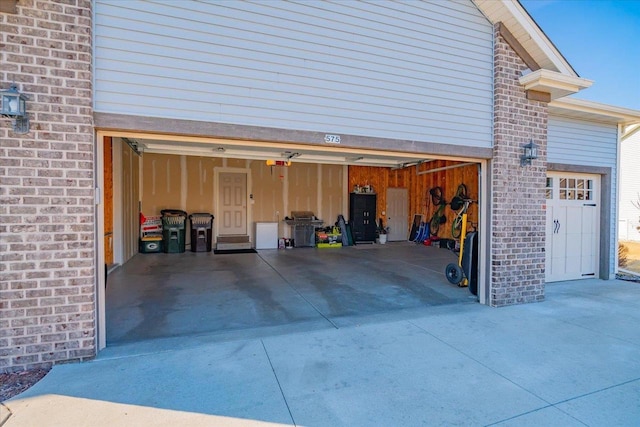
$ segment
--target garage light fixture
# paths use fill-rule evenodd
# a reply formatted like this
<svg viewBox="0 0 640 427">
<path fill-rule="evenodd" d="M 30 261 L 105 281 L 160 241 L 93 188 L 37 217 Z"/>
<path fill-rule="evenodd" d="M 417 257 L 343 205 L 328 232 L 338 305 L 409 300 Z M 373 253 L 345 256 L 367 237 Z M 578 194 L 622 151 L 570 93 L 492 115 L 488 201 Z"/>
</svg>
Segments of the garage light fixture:
<svg viewBox="0 0 640 427">
<path fill-rule="evenodd" d="M 5 90 L 0 90 L 1 96 L 1 108 L 0 112 L 3 117 L 10 118 L 12 119 L 13 130 L 15 133 L 22 134 L 28 133 L 30 129 L 29 119 L 26 112 L 26 97 L 19 92 L 15 83 Z"/>
<path fill-rule="evenodd" d="M 521 158 L 521 166 L 531 165 L 533 160 L 538 158 L 538 149 L 537 145 L 531 140 L 528 144 L 524 145 L 523 148 L 524 152 Z"/>
<path fill-rule="evenodd" d="M 289 162 L 292 158 L 296 158 L 300 156 L 301 156 L 301 154 L 297 152 L 286 151 L 282 153 L 282 157 L 285 157 Z"/>
</svg>

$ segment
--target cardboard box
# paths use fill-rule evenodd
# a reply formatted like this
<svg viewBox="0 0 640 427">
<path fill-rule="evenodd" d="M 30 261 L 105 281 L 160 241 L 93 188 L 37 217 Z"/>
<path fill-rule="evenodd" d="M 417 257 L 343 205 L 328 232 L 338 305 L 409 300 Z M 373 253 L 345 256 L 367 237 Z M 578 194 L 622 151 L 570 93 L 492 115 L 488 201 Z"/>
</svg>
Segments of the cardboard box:
<svg viewBox="0 0 640 427">
<path fill-rule="evenodd" d="M 316 241 L 317 245 L 322 244 L 330 244 L 334 245 L 339 242 L 341 246 L 342 239 L 342 235 L 338 233 L 316 232 Z"/>
</svg>

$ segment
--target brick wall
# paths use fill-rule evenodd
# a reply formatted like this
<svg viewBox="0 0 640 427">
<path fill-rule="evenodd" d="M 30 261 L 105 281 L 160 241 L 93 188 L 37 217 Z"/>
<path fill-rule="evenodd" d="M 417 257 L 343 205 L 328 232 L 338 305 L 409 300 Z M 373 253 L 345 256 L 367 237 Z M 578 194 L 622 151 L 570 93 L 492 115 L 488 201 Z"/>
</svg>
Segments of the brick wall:
<svg viewBox="0 0 640 427">
<path fill-rule="evenodd" d="M 492 229 L 491 246 L 491 280 L 490 305 L 499 306 L 544 300 L 545 266 L 545 230 L 546 226 L 545 199 L 548 109 L 546 103 L 527 100 L 525 92 L 517 81 L 527 67 L 500 35 L 496 26 L 494 61 L 495 98 L 494 103 L 494 145 L 491 182 L 492 187 L 491 214 Z M 538 146 L 538 160 L 533 160 L 532 165 L 521 167 L 520 160 L 524 145 L 532 139 Z"/>
<path fill-rule="evenodd" d="M 0 119 L 0 373 L 44 366 L 60 361 L 80 360 L 94 356 L 96 351 L 93 172 L 94 162 L 92 111 L 91 0 L 19 0 L 16 14 L 0 13 L 1 38 L 0 45 L 0 86 L 5 90 L 13 81 L 28 98 L 27 104 L 32 130 L 27 134 L 13 134 L 9 119 Z"/>
</svg>

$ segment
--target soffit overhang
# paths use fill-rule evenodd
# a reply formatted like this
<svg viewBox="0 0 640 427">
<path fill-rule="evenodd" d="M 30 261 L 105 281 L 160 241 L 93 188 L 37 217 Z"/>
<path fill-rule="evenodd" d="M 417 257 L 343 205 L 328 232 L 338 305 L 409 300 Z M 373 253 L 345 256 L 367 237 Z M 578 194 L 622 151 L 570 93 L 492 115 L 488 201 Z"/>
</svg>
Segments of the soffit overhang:
<svg viewBox="0 0 640 427">
<path fill-rule="evenodd" d="M 544 69 L 530 72 L 519 79 L 519 82 L 526 91 L 533 91 L 547 93 L 550 95 L 550 100 L 555 100 L 578 92 L 591 86 L 593 81 L 579 77 L 566 75 L 558 72 Z"/>
<path fill-rule="evenodd" d="M 492 24 L 502 23 L 507 28 L 541 68 L 571 76 L 578 77 L 576 72 L 538 25 L 519 2 L 515 0 L 472 0 Z"/>
</svg>

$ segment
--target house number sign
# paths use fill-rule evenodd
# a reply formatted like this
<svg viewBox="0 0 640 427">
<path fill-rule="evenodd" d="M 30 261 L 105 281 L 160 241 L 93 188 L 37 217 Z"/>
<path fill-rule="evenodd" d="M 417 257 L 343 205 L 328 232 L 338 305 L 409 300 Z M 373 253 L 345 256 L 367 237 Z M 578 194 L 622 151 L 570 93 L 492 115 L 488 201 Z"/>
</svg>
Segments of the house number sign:
<svg viewBox="0 0 640 427">
<path fill-rule="evenodd" d="M 326 134 L 324 138 L 324 142 L 327 143 L 340 144 L 341 140 L 340 135 Z"/>
</svg>

